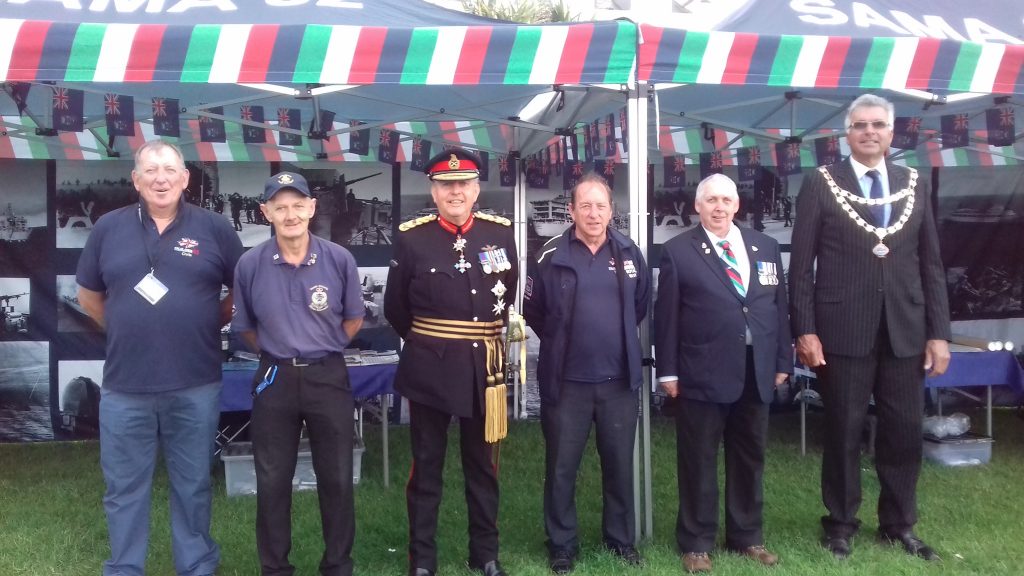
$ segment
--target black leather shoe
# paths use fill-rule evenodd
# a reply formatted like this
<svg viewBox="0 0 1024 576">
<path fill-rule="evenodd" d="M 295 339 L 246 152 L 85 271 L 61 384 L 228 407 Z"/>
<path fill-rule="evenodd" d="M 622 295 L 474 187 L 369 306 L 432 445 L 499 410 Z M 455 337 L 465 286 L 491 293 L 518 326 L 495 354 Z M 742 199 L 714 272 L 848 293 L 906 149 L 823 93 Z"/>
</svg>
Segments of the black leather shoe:
<svg viewBox="0 0 1024 576">
<path fill-rule="evenodd" d="M 615 545 L 606 545 L 606 546 L 614 555 L 627 564 L 634 566 L 643 566 L 643 560 L 636 548 L 630 545 L 625 546 Z"/>
<path fill-rule="evenodd" d="M 410 568 L 409 572 L 409 576 L 434 576 L 434 572 L 430 570 L 424 568 L 420 568 Z"/>
<path fill-rule="evenodd" d="M 834 557 L 838 559 L 845 559 L 849 557 L 851 553 L 850 539 L 848 537 L 836 536 L 825 536 L 822 541 L 822 547 L 833 554 Z"/>
<path fill-rule="evenodd" d="M 574 569 L 574 565 L 575 555 L 571 552 L 567 550 L 557 550 L 549 555 L 549 567 L 554 574 L 562 575 L 571 573 Z"/>
<path fill-rule="evenodd" d="M 910 530 L 900 533 L 892 534 L 879 530 L 878 537 L 880 541 L 892 545 L 901 545 L 906 553 L 910 555 L 919 557 L 927 561 L 939 561 L 940 557 L 932 548 L 927 545 Z"/>
<path fill-rule="evenodd" d="M 484 576 L 507 576 L 507 574 L 497 560 L 492 560 L 481 566 L 469 564 L 470 569 L 480 572 Z"/>
</svg>

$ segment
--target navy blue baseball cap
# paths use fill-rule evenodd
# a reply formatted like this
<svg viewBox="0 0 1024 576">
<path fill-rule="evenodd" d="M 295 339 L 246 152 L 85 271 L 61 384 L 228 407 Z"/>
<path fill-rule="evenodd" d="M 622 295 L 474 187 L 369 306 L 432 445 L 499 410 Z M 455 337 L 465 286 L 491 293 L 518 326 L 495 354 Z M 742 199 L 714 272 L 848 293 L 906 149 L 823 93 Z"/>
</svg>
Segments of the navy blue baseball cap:
<svg viewBox="0 0 1024 576">
<path fill-rule="evenodd" d="M 262 199 L 264 203 L 270 200 L 279 190 L 289 189 L 293 190 L 307 197 L 312 197 L 306 180 L 302 175 L 291 172 L 281 172 L 267 179 L 265 183 L 265 187 Z"/>
</svg>

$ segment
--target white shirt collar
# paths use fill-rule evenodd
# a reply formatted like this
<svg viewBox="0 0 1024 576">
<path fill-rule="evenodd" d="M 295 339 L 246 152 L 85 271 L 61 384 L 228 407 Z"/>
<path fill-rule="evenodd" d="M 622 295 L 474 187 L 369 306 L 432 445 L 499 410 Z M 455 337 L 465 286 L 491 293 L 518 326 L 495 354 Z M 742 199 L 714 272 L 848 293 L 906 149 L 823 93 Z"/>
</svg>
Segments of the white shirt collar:
<svg viewBox="0 0 1024 576">
<path fill-rule="evenodd" d="M 866 166 L 850 156 L 851 165 L 858 180 L 862 179 L 868 171 L 873 169 L 878 171 L 882 182 L 887 182 L 888 179 L 886 163 L 884 157 L 876 166 L 872 167 Z"/>
<path fill-rule="evenodd" d="M 744 246 L 742 236 L 738 226 L 731 222 L 730 228 L 725 237 L 720 237 L 715 234 L 702 225 L 701 225 L 708 237 L 716 247 L 720 241 L 725 240 L 729 242 L 731 246 L 736 247 L 736 249 L 743 248 Z"/>
</svg>

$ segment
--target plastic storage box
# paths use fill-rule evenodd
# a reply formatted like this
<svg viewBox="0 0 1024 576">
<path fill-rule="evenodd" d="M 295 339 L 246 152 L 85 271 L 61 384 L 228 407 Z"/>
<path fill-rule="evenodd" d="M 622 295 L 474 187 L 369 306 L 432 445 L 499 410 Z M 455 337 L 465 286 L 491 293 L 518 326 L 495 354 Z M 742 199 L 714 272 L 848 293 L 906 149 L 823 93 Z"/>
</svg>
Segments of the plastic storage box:
<svg viewBox="0 0 1024 576">
<path fill-rule="evenodd" d="M 232 442 L 221 452 L 221 459 L 224 463 L 226 491 L 228 496 L 253 495 L 257 492 L 256 479 L 251 442 Z M 308 440 L 302 439 L 299 445 L 297 463 L 292 483 L 294 491 L 316 490 L 316 477 L 313 468 Z M 358 485 L 361 475 L 361 458 L 365 448 L 361 439 L 357 437 L 354 441 L 353 454 L 353 483 Z"/>
<path fill-rule="evenodd" d="M 946 466 L 965 466 L 985 464 L 990 461 L 993 438 L 968 432 L 964 435 L 942 438 L 938 438 L 925 434 L 924 439 L 924 455 L 927 459 Z"/>
</svg>

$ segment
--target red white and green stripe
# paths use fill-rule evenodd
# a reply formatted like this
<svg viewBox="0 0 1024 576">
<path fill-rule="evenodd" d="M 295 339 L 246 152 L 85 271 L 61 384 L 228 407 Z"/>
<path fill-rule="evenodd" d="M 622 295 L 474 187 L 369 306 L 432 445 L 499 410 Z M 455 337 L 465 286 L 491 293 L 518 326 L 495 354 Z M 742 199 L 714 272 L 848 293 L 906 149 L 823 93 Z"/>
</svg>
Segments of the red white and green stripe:
<svg viewBox="0 0 1024 576">
<path fill-rule="evenodd" d="M 633 77 L 637 27 L 628 21 L 545 26 L 508 25 L 399 28 L 317 25 L 256 25 L 238 24 L 181 26 L 118 24 L 55 25 L 51 22 L 0 19 L 0 81 L 31 81 L 241 83 L 279 82 L 294 83 L 449 85 L 541 85 L 565 83 L 627 83 Z"/>
<path fill-rule="evenodd" d="M 1024 46 L 976 43 L 913 37 L 883 37 L 857 38 L 834 36 L 806 36 L 687 31 L 642 24 L 640 28 L 644 43 L 640 45 L 638 57 L 638 78 L 642 81 L 708 84 L 755 85 L 790 87 L 884 89 L 936 89 L 990 93 L 1018 93 L 1024 91 L 1024 79 L 1020 73 L 1024 64 Z"/>
</svg>

